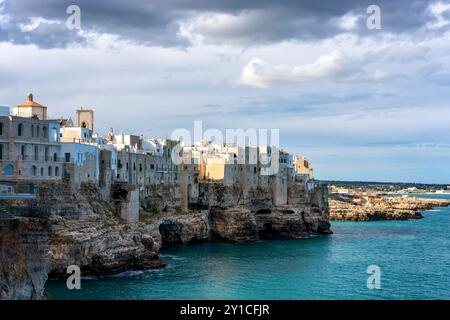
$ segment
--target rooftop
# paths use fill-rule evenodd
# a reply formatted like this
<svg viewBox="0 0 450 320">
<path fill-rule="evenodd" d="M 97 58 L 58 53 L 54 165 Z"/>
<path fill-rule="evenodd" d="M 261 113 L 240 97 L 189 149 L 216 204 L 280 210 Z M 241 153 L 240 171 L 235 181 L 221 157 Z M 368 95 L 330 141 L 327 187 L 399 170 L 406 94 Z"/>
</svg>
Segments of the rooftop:
<svg viewBox="0 0 450 320">
<path fill-rule="evenodd" d="M 33 100 L 33 94 L 29 93 L 27 96 L 27 100 L 15 106 L 20 107 L 40 107 L 47 108 L 47 107 L 42 105 L 38 103 Z"/>
</svg>

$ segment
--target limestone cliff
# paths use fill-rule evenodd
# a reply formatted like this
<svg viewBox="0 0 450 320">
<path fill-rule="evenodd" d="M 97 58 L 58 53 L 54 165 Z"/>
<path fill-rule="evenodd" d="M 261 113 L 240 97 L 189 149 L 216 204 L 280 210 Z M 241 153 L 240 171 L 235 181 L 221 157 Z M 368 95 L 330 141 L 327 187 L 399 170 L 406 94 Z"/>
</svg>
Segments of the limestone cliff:
<svg viewBox="0 0 450 320">
<path fill-rule="evenodd" d="M 260 239 L 294 238 L 307 236 L 312 233 L 331 233 L 328 216 L 327 188 L 319 186 L 312 190 L 308 190 L 305 184 L 299 183 L 292 183 L 288 189 L 288 202 L 284 205 L 274 206 L 270 191 L 258 188 L 250 191 L 249 196 L 243 199 L 233 187 L 229 188 L 222 186 L 209 189 L 209 196 L 211 207 L 209 220 L 210 220 L 212 236 L 216 238 L 232 241 L 252 241 Z"/>
<path fill-rule="evenodd" d="M 423 218 L 421 211 L 429 210 L 438 206 L 446 206 L 450 205 L 450 200 L 438 199 L 428 199 L 409 197 L 384 197 L 373 195 L 370 197 L 357 194 L 353 196 L 344 198 L 337 195 L 333 195 L 330 200 L 330 220 L 337 220 L 360 221 L 389 220 L 406 220 Z"/>
<path fill-rule="evenodd" d="M 50 268 L 51 251 L 48 242 L 50 236 L 50 232 L 48 224 L 40 219 L 34 218 L 16 218 L 9 216 L 3 216 L 0 220 L 0 299 L 13 300 L 19 299 L 19 300 L 42 299 L 45 297 L 44 292 L 44 287 Z"/>
<path fill-rule="evenodd" d="M 64 183 L 42 183 L 37 186 L 37 195 L 36 200 L 8 203 L 2 202 L 1 211 L 3 215 L 0 220 L 0 257 L 2 262 L 0 269 L 0 298 L 5 299 L 40 299 L 44 297 L 44 285 L 48 277 L 66 277 L 67 266 L 76 265 L 80 267 L 83 275 L 107 275 L 131 269 L 140 269 L 159 268 L 165 265 L 156 255 L 160 246 L 144 228 L 128 224 L 115 215 L 109 203 L 102 200 L 97 186 L 88 184 L 75 191 Z"/>
<path fill-rule="evenodd" d="M 153 238 L 142 228 L 128 224 L 115 215 L 110 203 L 101 199 L 98 187 L 92 184 L 84 184 L 78 193 L 57 184 L 48 184 L 40 186 L 38 195 L 37 206 L 50 208 L 51 237 L 50 246 L 52 251 L 51 270 L 51 277 L 64 276 L 68 265 L 76 265 L 80 267 L 84 275 L 105 275 L 112 274 L 130 269 L 156 268 L 163 266 L 157 255 L 158 246 L 154 242 Z"/>
<path fill-rule="evenodd" d="M 312 233 L 329 233 L 327 191 L 326 187 L 318 186 L 308 191 L 305 184 L 293 184 L 288 190 L 287 204 L 279 206 L 273 206 L 270 190 L 259 189 L 247 190 L 245 195 L 238 187 L 226 187 L 220 184 L 206 184 L 196 205 L 187 212 L 181 212 L 175 196 L 155 195 L 155 199 L 141 202 L 142 207 L 140 223 L 130 224 L 121 219 L 113 203 L 102 198 L 102 193 L 96 185 L 86 184 L 75 190 L 63 183 L 41 183 L 36 186 L 37 194 L 36 200 L 21 203 L 17 201 L 3 209 L 28 208 L 25 216 L 16 209 L 8 219 L 0 219 L 0 256 L 2 263 L 0 270 L 0 299 L 44 299 L 44 285 L 47 278 L 65 278 L 67 267 L 71 265 L 80 266 L 83 275 L 108 275 L 131 269 L 159 268 L 165 266 L 158 256 L 160 248 L 216 239 L 236 242 L 253 241 L 260 239 L 290 238 L 305 237 Z"/>
</svg>

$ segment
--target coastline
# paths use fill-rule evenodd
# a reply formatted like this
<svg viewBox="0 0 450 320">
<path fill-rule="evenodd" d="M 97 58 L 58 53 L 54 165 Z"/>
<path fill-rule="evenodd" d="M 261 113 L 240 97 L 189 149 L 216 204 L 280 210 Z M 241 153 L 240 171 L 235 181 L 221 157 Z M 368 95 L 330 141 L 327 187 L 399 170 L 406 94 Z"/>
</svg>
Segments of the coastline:
<svg viewBox="0 0 450 320">
<path fill-rule="evenodd" d="M 436 207 L 445 207 L 450 206 L 450 199 L 444 199 L 422 198 L 412 196 L 404 197 L 390 197 L 386 195 L 366 191 L 364 192 L 358 192 L 350 196 L 343 197 L 338 195 L 330 195 L 330 221 L 368 221 L 391 220 L 410 220 L 423 218 L 422 211 L 431 210 Z"/>
<path fill-rule="evenodd" d="M 142 299 L 155 300 L 178 299 L 182 300 L 227 299 L 285 299 L 289 300 L 320 299 L 392 300 L 405 299 L 449 299 L 449 294 L 440 284 L 447 283 L 449 278 L 446 268 L 450 257 L 442 254 L 442 242 L 447 240 L 447 231 L 450 224 L 450 208 L 442 208 L 440 213 L 424 212 L 425 219 L 413 221 L 346 222 L 332 222 L 334 234 L 330 236 L 315 236 L 310 239 L 259 241 L 240 244 L 218 241 L 205 242 L 194 245 L 178 246 L 161 250 L 162 256 L 169 266 L 164 269 L 123 274 L 123 275 L 83 281 L 83 290 L 67 290 L 63 280 L 49 282 L 46 287 L 52 300 L 91 299 Z M 378 264 L 391 280 L 383 280 L 383 290 L 366 290 L 367 276 L 364 269 L 370 264 Z M 424 290 L 417 290 L 418 284 Z M 416 281 L 409 281 L 413 276 Z"/>
<path fill-rule="evenodd" d="M 3 299 L 45 299 L 44 285 L 48 279 L 65 279 L 67 266 L 75 265 L 80 267 L 82 276 L 104 277 L 131 271 L 164 268 L 166 264 L 159 255 L 161 248 L 190 244 L 204 241 L 251 242 L 263 239 L 293 239 L 314 234 L 331 234 L 330 225 L 328 221 L 328 201 L 326 188 L 320 186 L 310 191 L 302 184 L 294 184 L 290 186 L 287 205 L 273 205 L 270 193 L 264 190 L 257 190 L 245 199 L 240 196 L 239 189 L 234 187 L 209 188 L 207 196 L 209 203 L 207 210 L 192 209 L 187 212 L 179 212 L 179 200 L 172 194 L 159 195 L 155 197 L 159 202 L 157 213 L 147 210 L 156 208 L 150 198 L 149 203 L 141 203 L 140 215 L 141 219 L 135 223 L 130 223 L 118 216 L 112 202 L 103 200 L 100 190 L 95 184 L 83 184 L 80 189 L 75 190 L 62 183 L 41 183 L 32 205 L 20 200 L 1 203 L 7 207 L 28 207 L 27 212 L 20 217 L 10 216 L 14 226 L 8 226 L 9 233 L 0 233 L 3 244 L 10 243 L 11 234 L 17 234 L 17 220 L 29 220 L 31 216 L 36 216 L 48 238 L 36 238 L 31 231 L 25 243 L 31 242 L 43 246 L 44 250 L 38 251 L 20 241 L 24 237 L 20 235 L 15 251 L 20 251 L 26 257 L 33 255 L 36 262 L 32 270 L 12 267 L 25 264 L 24 257 L 18 256 L 12 251 L 2 247 L 1 253 L 10 264 L 2 264 L 0 273 L 14 275 L 1 279 Z M 41 259 L 41 251 L 51 254 Z"/>
</svg>

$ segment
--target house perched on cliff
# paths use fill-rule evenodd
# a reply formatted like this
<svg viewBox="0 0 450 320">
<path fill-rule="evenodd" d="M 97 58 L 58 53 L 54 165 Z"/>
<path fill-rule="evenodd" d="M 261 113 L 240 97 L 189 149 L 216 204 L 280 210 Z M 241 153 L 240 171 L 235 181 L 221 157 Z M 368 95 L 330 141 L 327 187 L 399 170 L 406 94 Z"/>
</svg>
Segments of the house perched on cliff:
<svg viewBox="0 0 450 320">
<path fill-rule="evenodd" d="M 142 136 L 129 134 L 114 134 L 112 128 L 109 134 L 101 136 L 95 133 L 94 110 L 82 108 L 76 109 L 76 124 L 69 117 L 52 120 L 47 119 L 48 108 L 35 101 L 33 95 L 29 94 L 24 102 L 14 106 L 11 115 L 0 115 L 0 182 L 8 182 L 10 186 L 19 181 L 60 181 L 75 190 L 85 183 L 97 184 L 104 200 L 112 200 L 127 211 L 123 216 L 134 223 L 139 213 L 139 204 L 128 204 L 129 201 L 143 200 L 156 195 L 171 199 L 185 212 L 190 206 L 209 205 L 216 200 L 210 198 L 211 186 L 221 185 L 226 188 L 236 190 L 239 201 L 244 202 L 255 197 L 256 193 L 269 194 L 273 206 L 280 206 L 288 204 L 290 186 L 297 182 L 305 184 L 305 191 L 312 188 L 313 172 L 308 160 L 293 156 L 287 152 L 270 145 L 258 146 L 215 145 L 210 142 L 200 141 L 191 146 L 185 146 L 181 148 L 183 155 L 188 161 L 179 164 L 172 160 L 172 151 L 181 145 L 179 141 L 164 139 L 146 139 Z"/>
<path fill-rule="evenodd" d="M 11 181 L 30 180 L 34 181 L 47 180 L 61 180 L 62 176 L 61 146 L 60 139 L 60 122 L 47 119 L 47 108 L 33 100 L 33 95 L 29 94 L 26 101 L 13 107 L 12 115 L 0 116 L 0 164 L 1 180 L 6 181 Z"/>
</svg>

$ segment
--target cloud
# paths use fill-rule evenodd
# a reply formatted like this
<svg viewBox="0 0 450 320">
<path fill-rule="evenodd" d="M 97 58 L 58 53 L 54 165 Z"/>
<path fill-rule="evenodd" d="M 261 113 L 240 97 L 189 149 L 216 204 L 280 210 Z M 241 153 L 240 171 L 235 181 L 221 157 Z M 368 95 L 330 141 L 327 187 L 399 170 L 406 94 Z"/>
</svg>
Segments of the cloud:
<svg viewBox="0 0 450 320">
<path fill-rule="evenodd" d="M 287 84 L 310 81 L 320 80 L 338 77 L 342 78 L 346 78 L 358 71 L 355 65 L 350 64 L 347 58 L 338 50 L 319 56 L 317 60 L 309 64 L 292 66 L 284 65 L 272 65 L 258 58 L 252 59 L 244 68 L 238 81 L 239 84 L 247 85 L 259 88 L 265 88 L 272 85 L 283 84 Z"/>
<path fill-rule="evenodd" d="M 48 20 L 41 17 L 31 17 L 28 23 L 26 24 L 19 24 L 19 27 L 22 32 L 29 32 L 33 31 L 37 29 L 43 24 L 52 25 L 57 24 L 61 24 L 61 21 L 52 20 Z"/>
<path fill-rule="evenodd" d="M 221 44 L 247 46 L 275 43 L 285 41 L 318 41 L 346 32 L 362 35 L 370 34 L 365 25 L 366 9 L 372 2 L 367 0 L 326 1 L 272 1 L 268 0 L 252 1 L 233 0 L 221 1 L 197 0 L 186 1 L 180 0 L 152 1 L 128 0 L 125 5 L 122 0 L 97 1 L 85 0 L 78 0 L 77 4 L 81 9 L 83 30 L 87 33 L 106 34 L 113 35 L 122 40 L 149 46 L 177 47 L 185 48 L 196 44 L 200 41 L 210 44 Z M 17 1 L 3 0 L 0 4 L 3 8 L 0 18 L 0 41 L 22 44 L 35 44 L 41 48 L 66 47 L 72 44 L 87 44 L 81 35 L 76 36 L 64 26 L 67 18 L 66 8 L 73 3 L 68 0 L 48 0 L 44 1 L 26 0 Z M 427 11 L 429 3 L 419 0 L 380 0 L 376 3 L 381 7 L 383 33 L 408 33 L 419 29 L 437 17 L 437 25 L 446 26 L 445 13 L 442 8 L 447 3 L 439 2 Z M 28 25 L 32 16 L 41 19 L 41 24 L 33 30 L 39 35 L 23 33 L 20 26 Z M 50 28 L 43 21 L 58 21 L 63 23 Z"/>
<path fill-rule="evenodd" d="M 362 16 L 360 15 L 356 15 L 352 13 L 348 13 L 340 18 L 338 24 L 340 28 L 348 31 L 353 30 L 357 27 L 357 24 L 359 20 L 360 20 Z"/>
<path fill-rule="evenodd" d="M 439 29 L 450 24 L 450 20 L 446 14 L 450 13 L 450 3 L 445 3 L 440 1 L 434 3 L 429 6 L 427 10 L 431 16 L 435 18 L 433 21 L 428 22 L 426 26 L 431 29 Z"/>
<path fill-rule="evenodd" d="M 96 129 L 105 133 L 111 125 L 115 130 L 158 137 L 169 135 L 174 128 L 191 128 L 194 120 L 203 119 L 206 128 L 279 128 L 282 145 L 311 157 L 318 174 L 324 178 L 336 176 L 338 168 L 348 168 L 340 177 L 366 178 L 384 174 L 390 180 L 392 168 L 399 169 L 395 177 L 413 179 L 443 179 L 448 170 L 448 151 L 413 148 L 408 152 L 392 145 L 440 144 L 449 142 L 450 60 L 450 36 L 449 11 L 432 6 L 440 3 L 419 0 L 377 1 L 382 13 L 382 30 L 371 31 L 366 29 L 366 8 L 373 0 L 322 1 L 172 0 L 163 1 L 111 0 L 107 2 L 78 0 L 82 13 L 82 31 L 66 29 L 66 7 L 74 2 L 67 0 L 0 0 L 0 105 L 11 105 L 23 100 L 26 93 L 34 92 L 36 100 L 48 106 L 50 117 L 70 116 L 78 105 L 96 109 Z"/>
</svg>

